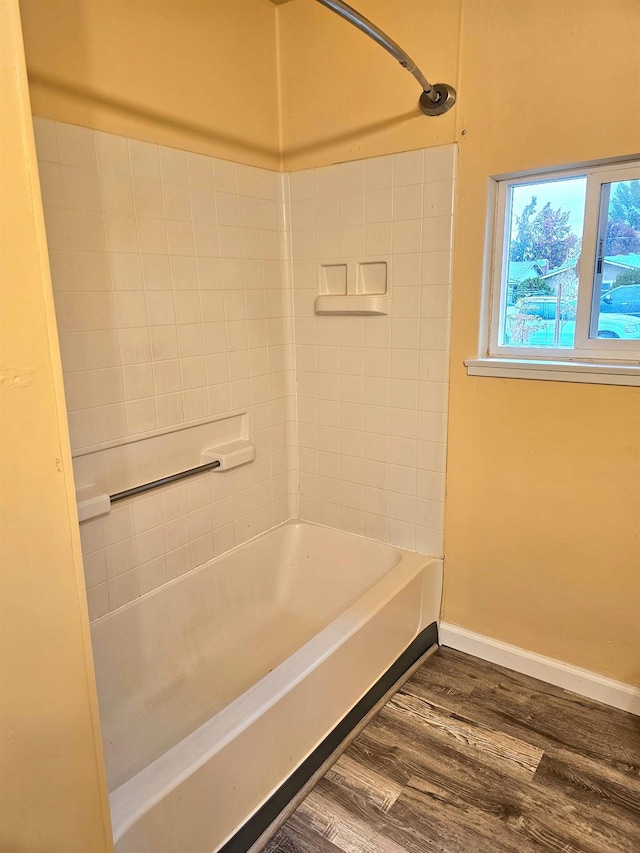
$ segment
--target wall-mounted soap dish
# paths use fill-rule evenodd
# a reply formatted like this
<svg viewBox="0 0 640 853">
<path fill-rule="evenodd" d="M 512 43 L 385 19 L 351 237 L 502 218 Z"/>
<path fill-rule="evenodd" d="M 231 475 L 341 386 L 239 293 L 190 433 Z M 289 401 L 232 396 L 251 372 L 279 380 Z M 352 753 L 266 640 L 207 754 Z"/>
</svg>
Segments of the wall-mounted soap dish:
<svg viewBox="0 0 640 853">
<path fill-rule="evenodd" d="M 318 293 L 314 306 L 315 314 L 341 314 L 384 315 L 388 314 L 391 261 L 387 256 L 363 259 L 343 259 L 326 261 L 320 264 L 318 272 Z"/>
</svg>

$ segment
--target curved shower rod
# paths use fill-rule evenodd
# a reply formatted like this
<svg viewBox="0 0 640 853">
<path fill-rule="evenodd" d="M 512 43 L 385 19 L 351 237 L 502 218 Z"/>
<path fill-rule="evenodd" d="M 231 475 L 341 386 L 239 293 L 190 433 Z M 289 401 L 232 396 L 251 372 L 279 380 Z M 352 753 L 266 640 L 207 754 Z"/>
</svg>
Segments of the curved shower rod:
<svg viewBox="0 0 640 853">
<path fill-rule="evenodd" d="M 412 58 L 393 40 L 374 24 L 342 0 L 317 0 L 324 6 L 333 11 L 363 32 L 385 49 L 405 68 L 415 77 L 423 90 L 419 100 L 419 106 L 423 113 L 430 116 L 440 116 L 452 108 L 456 99 L 456 90 L 448 84 L 430 84 Z"/>
</svg>

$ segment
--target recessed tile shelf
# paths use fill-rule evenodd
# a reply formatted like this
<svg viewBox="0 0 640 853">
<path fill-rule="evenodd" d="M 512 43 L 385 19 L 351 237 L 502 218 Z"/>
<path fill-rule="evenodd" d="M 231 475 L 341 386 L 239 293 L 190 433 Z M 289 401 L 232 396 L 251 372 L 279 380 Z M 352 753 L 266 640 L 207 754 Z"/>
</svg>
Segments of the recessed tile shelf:
<svg viewBox="0 0 640 853">
<path fill-rule="evenodd" d="M 388 295 L 389 283 L 390 259 L 382 256 L 365 260 L 331 260 L 319 265 L 318 292 L 314 306 L 315 313 L 319 315 L 332 314 L 385 315 L 389 313 L 389 299 Z"/>
</svg>

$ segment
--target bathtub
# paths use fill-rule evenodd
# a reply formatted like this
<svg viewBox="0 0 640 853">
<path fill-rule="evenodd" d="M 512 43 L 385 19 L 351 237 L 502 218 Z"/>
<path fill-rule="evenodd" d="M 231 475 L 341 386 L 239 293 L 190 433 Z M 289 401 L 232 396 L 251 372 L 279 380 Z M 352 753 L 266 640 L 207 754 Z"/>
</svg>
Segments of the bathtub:
<svg viewBox="0 0 640 853">
<path fill-rule="evenodd" d="M 442 561 L 318 525 L 293 520 L 278 527 L 92 623 L 92 638 L 116 853 L 229 853 L 247 849 L 278 812 L 308 769 L 307 778 L 331 750 L 331 743 L 355 715 L 362 716 L 375 701 L 376 689 L 397 677 L 435 640 L 442 590 Z"/>
</svg>

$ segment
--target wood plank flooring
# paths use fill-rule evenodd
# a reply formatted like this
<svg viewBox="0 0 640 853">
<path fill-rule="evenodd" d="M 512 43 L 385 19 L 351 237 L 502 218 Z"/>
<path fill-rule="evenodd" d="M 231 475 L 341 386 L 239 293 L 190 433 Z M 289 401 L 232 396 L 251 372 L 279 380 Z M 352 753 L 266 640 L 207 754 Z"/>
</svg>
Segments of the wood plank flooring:
<svg viewBox="0 0 640 853">
<path fill-rule="evenodd" d="M 566 853 L 640 853 L 640 719 L 458 652 L 442 648 L 423 665 L 360 734 L 262 850 L 267 853 L 491 853 L 551 851 Z"/>
</svg>

